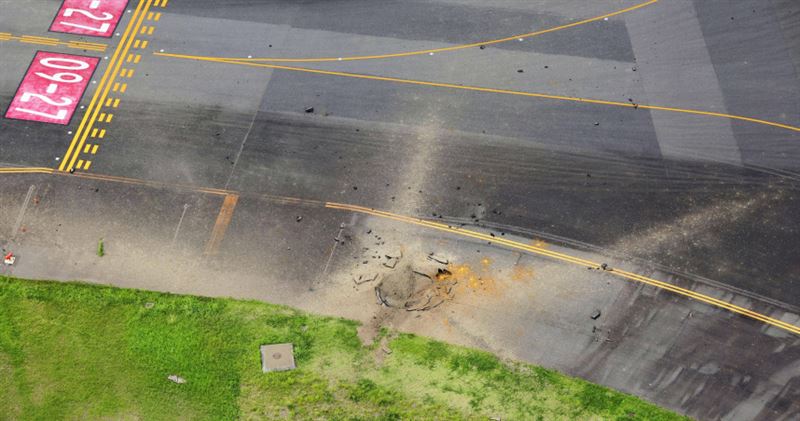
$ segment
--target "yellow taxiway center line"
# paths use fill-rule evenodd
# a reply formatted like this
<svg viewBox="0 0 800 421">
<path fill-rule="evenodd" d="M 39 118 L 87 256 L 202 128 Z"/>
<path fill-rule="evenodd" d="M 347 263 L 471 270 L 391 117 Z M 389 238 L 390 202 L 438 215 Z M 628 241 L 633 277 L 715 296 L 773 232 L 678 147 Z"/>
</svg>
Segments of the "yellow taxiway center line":
<svg viewBox="0 0 800 421">
<path fill-rule="evenodd" d="M 120 42 L 123 48 L 118 48 L 103 76 L 101 83 L 92 100 L 89 107 L 93 106 L 98 94 L 102 91 L 99 98 L 99 104 L 102 104 L 106 98 L 122 64 L 120 57 L 125 57 L 130 49 L 136 34 L 143 21 L 146 13 L 150 7 L 153 0 L 140 0 L 131 22 L 125 32 Z M 88 132 L 88 128 L 92 127 L 97 117 L 101 107 L 98 106 L 86 113 L 72 142 L 65 157 L 58 170 L 68 171 L 72 170 L 78 157 L 80 151 L 87 138 Z M 86 131 L 80 132 L 87 115 L 90 115 Z M 118 104 L 118 99 L 114 104 Z"/>
<path fill-rule="evenodd" d="M 443 224 L 358 206 L 328 202 L 324 207 L 329 208 L 357 212 L 431 228 L 451 233 L 497 244 L 570 263 L 584 267 L 600 267 L 599 263 L 542 248 L 492 236 L 466 229 L 456 228 Z M 646 284 L 678 294 L 745 316 L 796 334 L 800 336 L 800 327 L 788 323 L 721 300 L 710 296 L 640 275 L 613 268 L 605 273 Z"/>
<path fill-rule="evenodd" d="M 731 119 L 780 128 L 800 133 L 800 127 L 749 117 L 684 108 L 670 107 L 593 99 L 529 92 L 444 83 L 353 73 L 323 70 L 300 67 L 248 62 L 237 60 L 229 60 L 210 57 L 201 58 L 197 56 L 190 56 L 156 52 L 157 56 L 195 60 L 255 67 L 259 67 L 326 75 L 416 85 L 463 90 L 539 98 L 628 108 L 670 112 Z"/>
<path fill-rule="evenodd" d="M 394 58 L 453 51 L 508 42 L 537 36 L 579 26 L 598 21 L 629 12 L 657 3 L 660 0 L 648 0 L 648 1 L 617 11 L 571 23 L 533 32 L 511 36 L 499 39 L 447 47 L 397 53 L 344 57 L 304 58 L 255 58 L 217 57 L 221 59 L 260 62 L 322 62 L 345 61 L 368 60 Z"/>
</svg>

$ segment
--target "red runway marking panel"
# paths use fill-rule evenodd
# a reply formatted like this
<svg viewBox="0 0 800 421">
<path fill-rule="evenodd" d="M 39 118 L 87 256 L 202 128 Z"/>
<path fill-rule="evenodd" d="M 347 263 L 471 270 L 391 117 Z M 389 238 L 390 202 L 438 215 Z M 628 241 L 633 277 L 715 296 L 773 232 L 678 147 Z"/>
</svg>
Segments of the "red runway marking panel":
<svg viewBox="0 0 800 421">
<path fill-rule="evenodd" d="M 126 8 L 128 0 L 64 0 L 60 9 L 49 30 L 54 32 L 58 32 L 92 36 L 109 37 L 113 35 L 114 31 Z"/>
<path fill-rule="evenodd" d="M 35 56 L 14 97 L 5 115 L 6 118 L 68 125 L 71 118 L 99 62 L 100 58 L 39 51 Z"/>
</svg>

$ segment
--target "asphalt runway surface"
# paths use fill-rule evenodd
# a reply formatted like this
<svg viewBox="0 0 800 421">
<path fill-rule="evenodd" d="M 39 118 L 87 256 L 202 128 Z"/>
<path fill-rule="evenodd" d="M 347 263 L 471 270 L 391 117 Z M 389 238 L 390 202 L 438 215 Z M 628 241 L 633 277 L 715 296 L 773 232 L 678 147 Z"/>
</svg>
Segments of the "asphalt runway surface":
<svg viewBox="0 0 800 421">
<path fill-rule="evenodd" d="M 280 1 L 132 0 L 113 37 L 107 39 L 47 32 L 60 1 L 0 1 L 0 108 L 4 113 L 37 49 L 103 58 L 69 126 L 0 119 L 0 167 L 57 175 L 3 174 L 5 244 L 55 256 L 22 271 L 32 276 L 108 280 L 121 285 L 273 300 L 304 306 L 290 297 L 325 289 L 325 279 L 346 266 L 335 247 L 331 252 L 331 239 L 364 222 L 332 213 L 319 204 L 335 201 L 563 247 L 709 289 L 714 297 L 738 297 L 795 315 L 800 299 L 800 5 L 790 0 L 692 1 L 472 1 Z M 550 361 L 539 351 L 514 355 L 617 387 L 702 419 L 790 418 L 797 415 L 798 375 L 784 374 L 797 366 L 797 343 L 790 346 L 763 378 L 769 385 L 709 404 L 732 392 L 714 381 L 701 380 L 715 394 L 699 399 L 694 393 L 701 379 L 675 373 L 682 380 L 653 389 L 630 386 L 631 379 L 607 374 L 625 358 L 610 357 L 586 372 L 576 368 L 578 357 Z M 191 265 L 222 267 L 242 278 L 223 288 L 185 284 L 166 286 L 152 280 L 172 270 L 166 266 L 117 262 L 135 274 L 96 265 L 65 267 L 63 261 L 90 259 L 64 250 L 71 244 L 92 244 L 98 235 L 124 239 L 126 250 L 142 257 L 167 247 Z M 765 349 L 753 343 L 748 359 L 727 355 L 715 362 L 741 378 L 756 376 L 749 368 Z M 41 196 L 55 201 L 35 217 L 19 211 Z M 268 273 L 285 280 L 267 283 L 281 291 L 278 299 L 260 289 L 258 278 Z M 726 326 L 697 327 L 724 348 Z M 662 370 L 720 372 L 671 360 Z M 494 350 L 509 345 L 500 337 L 488 341 L 455 339 Z M 83 49 L 69 41 L 105 44 L 101 51 Z M 631 370 L 669 377 L 634 363 Z M 522 311 L 509 318 L 520 324 L 530 315 Z M 766 334 L 756 322 L 747 335 Z M 690 340 L 681 340 L 680 350 L 695 349 Z M 32 227 L 48 227 L 50 237 Z M 624 313 L 627 303 L 613 300 Z M 781 321 L 797 324 L 788 314 Z"/>
</svg>

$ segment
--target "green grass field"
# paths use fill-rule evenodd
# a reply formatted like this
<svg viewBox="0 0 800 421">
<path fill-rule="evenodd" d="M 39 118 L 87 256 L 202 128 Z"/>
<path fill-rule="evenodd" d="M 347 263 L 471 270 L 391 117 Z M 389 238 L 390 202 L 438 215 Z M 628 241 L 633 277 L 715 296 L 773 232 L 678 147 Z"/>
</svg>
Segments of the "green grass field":
<svg viewBox="0 0 800 421">
<path fill-rule="evenodd" d="M 80 284 L 29 281 L 0 277 L 0 420 L 112 419 L 116 420 L 235 419 L 488 419 L 616 419 L 668 420 L 684 419 L 636 398 L 531 365 L 502 363 L 491 354 L 454 346 L 412 335 L 388 333 L 391 354 L 385 355 L 378 345 L 363 347 L 356 334 L 356 322 L 310 315 L 285 307 L 257 302 L 205 298 Z M 298 370 L 265 374 L 260 371 L 259 344 L 293 342 Z M 187 384 L 176 384 L 166 379 L 171 373 L 186 378 Z"/>
</svg>

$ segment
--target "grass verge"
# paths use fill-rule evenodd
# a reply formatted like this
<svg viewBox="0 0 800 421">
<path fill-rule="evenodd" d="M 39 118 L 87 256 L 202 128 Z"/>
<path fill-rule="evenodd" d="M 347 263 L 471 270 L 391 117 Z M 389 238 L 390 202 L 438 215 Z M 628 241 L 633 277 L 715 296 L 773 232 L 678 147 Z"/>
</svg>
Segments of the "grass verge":
<svg viewBox="0 0 800 421">
<path fill-rule="evenodd" d="M 642 400 L 536 366 L 502 362 L 490 354 L 411 335 L 389 333 L 388 355 L 377 346 L 361 346 L 354 321 L 309 315 L 289 308 L 258 302 L 207 298 L 79 284 L 31 281 L 0 277 L 0 420 L 77 419 L 202 419 L 217 420 L 246 419 L 487 419 L 624 419 L 663 420 L 684 419 Z M 293 342 L 297 370 L 267 374 L 261 373 L 258 347 L 263 343 Z M 187 384 L 175 384 L 166 379 L 173 373 L 187 379 Z"/>
</svg>

